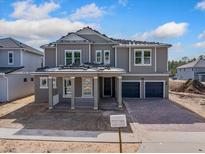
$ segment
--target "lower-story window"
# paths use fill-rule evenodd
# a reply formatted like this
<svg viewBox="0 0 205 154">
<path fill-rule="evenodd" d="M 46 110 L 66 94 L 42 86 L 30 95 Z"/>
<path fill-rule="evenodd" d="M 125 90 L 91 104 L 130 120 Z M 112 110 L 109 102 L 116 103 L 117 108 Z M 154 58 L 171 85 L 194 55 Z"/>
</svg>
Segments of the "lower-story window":
<svg viewBox="0 0 205 154">
<path fill-rule="evenodd" d="M 40 77 L 40 87 L 41 89 L 45 89 L 48 88 L 48 82 L 47 77 Z"/>
<path fill-rule="evenodd" d="M 72 81 L 68 78 L 64 78 L 63 81 L 63 97 L 65 97 L 70 98 L 72 94 L 71 91 L 71 85 L 72 87 L 71 82 Z"/>
<path fill-rule="evenodd" d="M 92 97 L 92 84 L 93 86 L 92 82 L 92 78 L 83 78 L 82 81 L 82 96 L 85 97 Z"/>
</svg>

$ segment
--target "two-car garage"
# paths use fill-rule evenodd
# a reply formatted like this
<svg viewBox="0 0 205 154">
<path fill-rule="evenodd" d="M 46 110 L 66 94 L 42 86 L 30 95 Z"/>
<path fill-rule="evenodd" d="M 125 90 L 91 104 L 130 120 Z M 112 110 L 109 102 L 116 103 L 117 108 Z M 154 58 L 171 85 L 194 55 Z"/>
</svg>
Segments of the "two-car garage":
<svg viewBox="0 0 205 154">
<path fill-rule="evenodd" d="M 143 94 L 141 93 L 144 93 L 144 98 L 164 98 L 164 94 L 165 82 L 163 81 L 146 81 L 145 79 L 144 84 L 140 81 L 123 81 L 122 84 L 122 97 L 127 98 L 143 98 Z M 143 89 L 142 87 L 143 86 Z"/>
</svg>

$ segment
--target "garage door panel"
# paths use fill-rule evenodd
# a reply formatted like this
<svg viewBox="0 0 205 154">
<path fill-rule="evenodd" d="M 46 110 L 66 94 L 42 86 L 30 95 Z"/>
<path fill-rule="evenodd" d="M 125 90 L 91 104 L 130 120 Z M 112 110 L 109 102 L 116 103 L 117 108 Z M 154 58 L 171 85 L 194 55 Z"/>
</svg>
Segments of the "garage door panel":
<svg viewBox="0 0 205 154">
<path fill-rule="evenodd" d="M 145 94 L 146 98 L 157 97 L 162 98 L 163 96 L 163 82 L 146 82 L 145 85 Z"/>
<path fill-rule="evenodd" d="M 122 97 L 135 98 L 139 98 L 140 96 L 140 83 L 138 82 L 123 82 L 122 85 Z"/>
</svg>

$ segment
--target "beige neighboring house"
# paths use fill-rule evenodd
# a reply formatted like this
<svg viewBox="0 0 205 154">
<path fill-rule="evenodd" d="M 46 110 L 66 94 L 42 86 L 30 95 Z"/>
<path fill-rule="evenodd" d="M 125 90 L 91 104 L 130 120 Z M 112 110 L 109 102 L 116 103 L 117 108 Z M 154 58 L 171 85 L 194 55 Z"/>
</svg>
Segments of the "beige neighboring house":
<svg viewBox="0 0 205 154">
<path fill-rule="evenodd" d="M 58 40 L 52 43 L 41 46 L 43 47 L 45 54 L 45 66 L 32 74 L 35 76 L 35 100 L 38 104 L 44 102 L 49 104 L 50 109 L 61 107 L 64 107 L 69 109 L 84 108 L 102 109 L 103 107 L 116 108 L 122 108 L 123 99 L 129 98 L 136 99 L 168 98 L 168 84 L 169 80 L 168 67 L 168 49 L 172 45 L 156 42 L 149 42 L 130 40 L 114 39 L 88 27 L 86 27 L 75 32 L 69 33 Z"/>
<path fill-rule="evenodd" d="M 32 75 L 29 73 L 34 71 L 41 66 L 43 58 L 43 54 L 42 52 L 14 39 L 9 37 L 10 38 L 1 38 L 0 41 L 0 102 L 6 102 L 14 100 L 18 98 L 24 97 L 30 95 L 34 93 L 34 79 Z"/>
</svg>

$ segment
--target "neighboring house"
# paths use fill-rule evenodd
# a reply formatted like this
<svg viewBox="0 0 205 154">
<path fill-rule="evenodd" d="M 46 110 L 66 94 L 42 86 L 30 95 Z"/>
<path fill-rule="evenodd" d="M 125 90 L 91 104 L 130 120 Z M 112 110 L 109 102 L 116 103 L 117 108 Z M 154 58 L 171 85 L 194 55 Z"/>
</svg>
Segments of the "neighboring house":
<svg viewBox="0 0 205 154">
<path fill-rule="evenodd" d="M 30 95 L 34 93 L 34 80 L 33 76 L 31 76 L 29 72 L 33 72 L 34 71 L 39 67 L 41 67 L 41 65 L 43 57 L 43 53 L 12 38 L 4 38 L 0 39 L 0 102 L 5 102 L 9 101 L 29 95 Z"/>
<path fill-rule="evenodd" d="M 122 107 L 122 98 L 134 98 L 141 99 L 157 97 L 164 98 L 168 98 L 168 56 L 168 49 L 172 45 L 160 43 L 113 39 L 99 32 L 88 27 L 86 27 L 74 33 L 69 33 L 55 42 L 41 46 L 45 52 L 45 67 L 33 73 L 35 76 L 35 96 L 36 102 L 48 102 L 50 108 L 57 107 L 60 103 L 68 104 L 72 109 L 80 107 L 91 107 L 97 110 L 103 103 L 106 104 L 112 103 L 119 107 Z"/>
<path fill-rule="evenodd" d="M 190 79 L 194 80 L 205 81 L 205 56 L 198 56 L 200 57 L 196 60 L 184 65 L 177 67 L 177 72 L 176 76 L 178 80 L 186 80 Z"/>
</svg>

